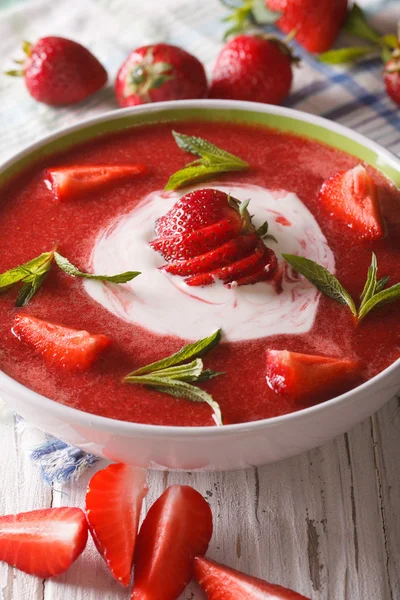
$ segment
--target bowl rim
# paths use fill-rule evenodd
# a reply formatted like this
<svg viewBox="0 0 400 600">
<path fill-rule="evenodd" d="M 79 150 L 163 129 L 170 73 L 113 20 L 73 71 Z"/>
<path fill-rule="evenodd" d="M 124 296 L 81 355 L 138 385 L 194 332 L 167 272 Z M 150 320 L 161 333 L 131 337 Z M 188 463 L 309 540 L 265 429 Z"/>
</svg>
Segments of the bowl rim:
<svg viewBox="0 0 400 600">
<path fill-rule="evenodd" d="M 283 415 L 260 420 L 226 425 L 222 427 L 210 426 L 177 426 L 146 424 L 119 420 L 90 413 L 62 404 L 32 390 L 0 370 L 0 395 L 2 389 L 12 394 L 16 394 L 25 401 L 37 408 L 47 408 L 60 419 L 86 426 L 120 434 L 162 438 L 182 438 L 226 436 L 258 429 L 267 428 L 317 415 L 336 405 L 342 405 L 356 395 L 361 394 L 372 386 L 377 385 L 400 368 L 400 358 L 369 380 L 345 393 L 316 405 Z M 202 100 L 168 101 L 109 111 L 100 115 L 83 120 L 71 126 L 61 128 L 24 148 L 0 165 L 0 173 L 4 172 L 17 162 L 50 143 L 62 137 L 93 125 L 115 120 L 121 117 L 143 113 L 156 115 L 165 111 L 181 109 L 200 109 L 237 110 L 281 116 L 316 125 L 322 128 L 336 133 L 370 149 L 385 160 L 387 164 L 400 173 L 400 159 L 377 143 L 343 125 L 315 115 L 286 107 L 243 101 L 201 99 Z"/>
</svg>

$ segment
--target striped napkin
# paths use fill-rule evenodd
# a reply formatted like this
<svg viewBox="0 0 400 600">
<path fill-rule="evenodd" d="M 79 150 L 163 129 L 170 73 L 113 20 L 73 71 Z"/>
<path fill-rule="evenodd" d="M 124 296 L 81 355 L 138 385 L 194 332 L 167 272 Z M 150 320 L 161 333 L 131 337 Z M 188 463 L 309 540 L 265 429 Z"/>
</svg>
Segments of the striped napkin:
<svg viewBox="0 0 400 600">
<path fill-rule="evenodd" d="M 0 160 L 6 159 L 25 146 L 58 129 L 110 110 L 117 109 L 112 84 L 119 66 L 133 48 L 145 44 L 161 41 L 181 46 L 202 60 L 209 74 L 222 44 L 222 37 L 225 26 L 221 21 L 228 13 L 218 0 L 91 0 L 75 2 L 68 0 L 6 0 L 10 7 L 0 12 L 0 72 L 12 68 L 11 59 L 21 57 L 21 40 L 34 41 L 44 35 L 57 35 L 69 37 L 89 47 L 107 69 L 110 76 L 110 84 L 97 95 L 75 106 L 55 109 L 36 102 L 28 95 L 22 81 L 7 77 L 0 77 L 0 100 L 1 104 L 0 127 L 1 135 Z M 317 114 L 341 123 L 371 138 L 396 154 L 400 155 L 400 109 L 387 97 L 382 82 L 382 64 L 377 60 L 371 60 L 352 68 L 336 67 L 322 64 L 294 43 L 296 52 L 302 59 L 300 67 L 295 69 L 293 90 L 285 105 L 307 112 Z M 44 480 L 51 484 L 76 477 L 87 467 L 95 462 L 96 458 L 51 438 L 46 440 L 45 445 L 33 450 L 32 458 L 38 462 Z M 381 33 L 394 32 L 396 23 L 400 20 L 400 0 L 375 2 L 371 0 L 359 0 L 359 4 L 372 11 L 372 23 Z M 337 41 L 339 46 L 345 42 L 343 38 Z M 20 422 L 19 427 L 28 427 Z"/>
</svg>

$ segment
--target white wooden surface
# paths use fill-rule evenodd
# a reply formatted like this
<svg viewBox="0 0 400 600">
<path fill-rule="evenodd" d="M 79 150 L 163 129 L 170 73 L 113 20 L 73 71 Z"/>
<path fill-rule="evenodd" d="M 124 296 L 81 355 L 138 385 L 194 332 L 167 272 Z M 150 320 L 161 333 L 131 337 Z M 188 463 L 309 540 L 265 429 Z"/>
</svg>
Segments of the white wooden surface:
<svg viewBox="0 0 400 600">
<path fill-rule="evenodd" d="M 390 402 L 378 413 L 348 433 L 306 454 L 279 463 L 245 471 L 212 474 L 150 472 L 148 479 L 150 490 L 146 500 L 146 507 L 171 483 L 190 484 L 200 491 L 211 505 L 214 518 L 214 533 L 208 555 L 244 571 L 296 589 L 314 600 L 400 600 L 400 463 L 399 459 L 400 397 Z M 16 433 L 12 415 L 4 410 L 0 415 L 0 514 L 66 504 L 82 506 L 87 482 L 95 470 L 89 472 L 78 482 L 53 491 L 41 483 L 37 470 L 29 461 L 23 448 L 33 447 L 38 441 L 37 435 Z M 84 553 L 66 574 L 45 582 L 28 576 L 0 563 L 0 600 L 127 600 L 130 595 L 112 580 L 91 541 Z M 193 583 L 181 598 L 187 600 L 200 600 L 204 596 Z"/>
</svg>

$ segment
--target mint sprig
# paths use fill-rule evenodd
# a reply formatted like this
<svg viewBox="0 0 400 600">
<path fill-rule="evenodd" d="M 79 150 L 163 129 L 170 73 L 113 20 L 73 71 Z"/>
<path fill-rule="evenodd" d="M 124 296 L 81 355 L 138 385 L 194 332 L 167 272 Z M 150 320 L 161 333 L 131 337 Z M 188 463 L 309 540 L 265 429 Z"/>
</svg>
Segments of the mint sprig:
<svg viewBox="0 0 400 600">
<path fill-rule="evenodd" d="M 53 252 L 47 252 L 25 263 L 0 274 L 0 293 L 6 291 L 16 284 L 23 284 L 16 301 L 16 306 L 19 307 L 25 306 L 34 296 L 39 290 L 51 267 L 53 256 Z"/>
<path fill-rule="evenodd" d="M 173 174 L 170 178 L 165 188 L 167 190 L 175 190 L 212 177 L 217 174 L 226 172 L 247 170 L 250 166 L 247 162 L 203 139 L 195 136 L 190 136 L 173 131 L 173 135 L 177 144 L 181 149 L 200 158 L 189 163 L 182 169 Z"/>
<path fill-rule="evenodd" d="M 85 273 L 81 271 L 68 260 L 57 252 L 54 252 L 54 259 L 59 268 L 69 275 L 74 277 L 78 277 L 82 278 L 114 283 L 119 284 L 130 281 L 142 273 L 139 272 L 129 271 L 114 275 L 101 275 Z"/>
<path fill-rule="evenodd" d="M 359 322 L 373 309 L 400 299 L 400 282 L 388 288 L 384 288 L 390 279 L 387 276 L 377 281 L 377 273 L 378 269 L 376 255 L 372 253 L 371 265 L 368 270 L 367 279 L 360 297 L 360 304 L 357 310 L 354 300 L 341 284 L 336 277 L 325 268 L 317 263 L 307 258 L 288 254 L 282 254 L 283 258 L 298 272 L 308 279 L 319 290 L 329 297 L 340 303 L 348 306 L 353 314 Z"/>
<path fill-rule="evenodd" d="M 56 251 L 43 253 L 37 257 L 25 263 L 0 274 L 0 293 L 4 292 L 17 284 L 22 284 L 15 305 L 19 307 L 25 306 L 35 295 L 39 290 L 48 275 L 54 260 L 58 267 L 70 276 L 109 282 L 117 284 L 125 283 L 140 275 L 140 272 L 130 271 L 114 275 L 99 275 L 86 273 L 81 271 L 68 260 Z"/>
<path fill-rule="evenodd" d="M 122 380 L 126 383 L 144 385 L 178 398 L 185 398 L 195 402 L 208 403 L 214 412 L 214 419 L 217 425 L 223 425 L 222 417 L 219 405 L 206 391 L 194 385 L 222 374 L 209 369 L 204 369 L 203 361 L 199 358 L 209 351 L 219 343 L 222 331 L 218 330 L 210 336 L 187 345 L 174 354 L 133 371 Z M 192 362 L 186 363 L 189 359 Z"/>
</svg>

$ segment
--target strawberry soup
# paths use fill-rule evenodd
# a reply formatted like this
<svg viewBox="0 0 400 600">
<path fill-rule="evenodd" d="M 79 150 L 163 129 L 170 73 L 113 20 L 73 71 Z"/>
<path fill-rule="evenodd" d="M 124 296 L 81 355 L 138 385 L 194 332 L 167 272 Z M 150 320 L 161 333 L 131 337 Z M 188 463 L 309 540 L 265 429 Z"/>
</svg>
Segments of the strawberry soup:
<svg viewBox="0 0 400 600">
<path fill-rule="evenodd" d="M 216 374 L 199 385 L 219 404 L 225 424 L 257 420 L 293 412 L 356 386 L 385 369 L 400 356 L 400 325 L 397 302 L 377 307 L 357 322 L 345 293 L 339 302 L 318 290 L 310 279 L 304 278 L 291 257 L 303 256 L 332 273 L 358 306 L 374 252 L 379 270 L 378 278 L 391 277 L 377 286 L 392 285 L 400 281 L 400 194 L 384 176 L 368 166 L 369 179 L 356 158 L 314 141 L 263 127 L 225 123 L 185 122 L 176 127 L 183 134 L 201 137 L 247 162 L 251 166 L 173 191 L 163 191 L 170 176 L 188 163 L 188 157 L 174 141 L 171 124 L 153 124 L 96 139 L 42 162 L 14 179 L 5 190 L 0 215 L 0 238 L 12 240 L 0 255 L 0 273 L 55 249 L 83 272 L 113 274 L 129 271 L 142 273 L 123 283 L 80 279 L 52 266 L 37 294 L 22 308 L 14 308 L 15 293 L 12 287 L 0 296 L 0 368 L 16 380 L 47 397 L 90 413 L 131 422 L 189 426 L 214 424 L 210 406 L 148 387 L 121 382 L 128 373 L 173 354 L 188 343 L 222 330 L 221 342 L 203 356 L 204 366 Z M 249 239 L 224 238 L 234 263 L 260 253 L 260 263 L 228 280 L 219 273 L 213 253 L 210 269 L 191 274 L 181 255 L 171 259 L 158 243 L 162 219 L 171 212 L 183 196 L 203 190 L 215 191 L 223 200 L 236 199 L 241 218 L 248 221 L 254 245 L 243 257 L 240 252 Z M 17 313 L 110 339 L 110 347 L 102 337 L 103 350 L 86 371 L 65 369 L 45 359 L 44 352 L 36 352 L 37 343 L 23 343 L 12 326 Z M 46 169 L 66 166 L 127 165 L 133 163 L 143 165 L 132 178 L 113 179 L 84 193 L 57 199 Z M 343 186 L 352 186 L 353 194 L 373 196 L 371 186 L 377 185 L 380 216 L 370 210 L 375 225 L 366 236 L 359 235 L 357 214 L 350 225 L 339 214 L 335 194 L 329 194 L 329 203 L 320 192 L 323 182 L 342 171 L 348 171 Z M 285 369 L 286 387 L 282 394 L 278 384 L 283 376 L 278 369 Z M 350 213 L 354 209 L 350 202 L 342 204 Z M 346 180 L 357 173 L 356 183 Z M 248 198 L 248 218 L 243 215 Z M 174 237 L 168 230 L 163 239 Z"/>
</svg>

